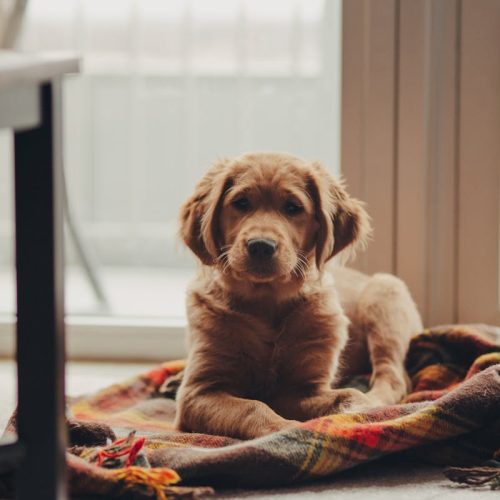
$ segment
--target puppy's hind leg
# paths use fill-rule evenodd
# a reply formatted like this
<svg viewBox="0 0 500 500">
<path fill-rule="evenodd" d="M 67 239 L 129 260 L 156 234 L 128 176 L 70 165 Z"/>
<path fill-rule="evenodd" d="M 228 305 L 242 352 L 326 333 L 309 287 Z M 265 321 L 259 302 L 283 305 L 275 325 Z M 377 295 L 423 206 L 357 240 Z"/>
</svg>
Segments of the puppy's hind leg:
<svg viewBox="0 0 500 500">
<path fill-rule="evenodd" d="M 408 392 L 410 388 L 410 383 L 404 367 L 405 358 L 411 337 L 422 330 L 422 322 L 416 306 L 407 287 L 402 280 L 392 275 L 380 273 L 373 275 L 363 291 L 358 303 L 357 316 L 359 323 L 365 331 L 372 370 L 370 385 L 370 391 L 366 394 L 374 405 L 388 405 L 398 403 Z"/>
</svg>

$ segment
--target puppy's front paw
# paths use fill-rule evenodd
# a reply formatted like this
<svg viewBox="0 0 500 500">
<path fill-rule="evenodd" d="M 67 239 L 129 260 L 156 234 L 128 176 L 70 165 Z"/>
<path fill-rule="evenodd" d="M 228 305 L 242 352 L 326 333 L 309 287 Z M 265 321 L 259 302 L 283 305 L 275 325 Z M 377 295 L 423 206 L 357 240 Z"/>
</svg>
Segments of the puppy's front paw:
<svg viewBox="0 0 500 500">
<path fill-rule="evenodd" d="M 261 426 L 255 430 L 255 437 L 259 437 L 271 434 L 278 432 L 298 426 L 301 422 L 294 420 L 290 420 L 284 419 L 279 421 L 266 424 L 267 425 Z"/>
<path fill-rule="evenodd" d="M 334 402 L 333 404 L 335 413 L 352 413 L 364 411 L 374 406 L 372 402 L 365 394 L 358 390 L 351 388 L 347 388 L 343 389 L 338 389 L 333 391 L 334 395 Z"/>
</svg>

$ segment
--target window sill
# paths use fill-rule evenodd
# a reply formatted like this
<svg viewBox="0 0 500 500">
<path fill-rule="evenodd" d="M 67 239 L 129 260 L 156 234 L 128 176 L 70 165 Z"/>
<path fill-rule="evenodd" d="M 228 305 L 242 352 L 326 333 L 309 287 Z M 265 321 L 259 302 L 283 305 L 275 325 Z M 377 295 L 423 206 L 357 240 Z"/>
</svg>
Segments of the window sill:
<svg viewBox="0 0 500 500">
<path fill-rule="evenodd" d="M 170 318 L 131 318 L 127 317 L 75 316 L 71 315 L 66 318 L 66 350 L 68 359 L 115 360 L 140 361 L 144 360 L 165 361 L 171 359 L 184 358 L 187 353 L 185 341 L 186 323 L 184 319 Z M 15 347 L 15 316 L 0 316 L 0 356 L 14 357 Z"/>
</svg>

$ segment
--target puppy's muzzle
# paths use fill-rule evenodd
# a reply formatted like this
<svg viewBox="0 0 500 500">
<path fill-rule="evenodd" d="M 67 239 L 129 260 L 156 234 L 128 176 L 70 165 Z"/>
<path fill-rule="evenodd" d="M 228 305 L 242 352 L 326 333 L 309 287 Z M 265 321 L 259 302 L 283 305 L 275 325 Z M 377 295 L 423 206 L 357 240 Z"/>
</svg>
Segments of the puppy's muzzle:
<svg viewBox="0 0 500 500">
<path fill-rule="evenodd" d="M 266 238 L 252 238 L 247 241 L 246 245 L 248 254 L 253 261 L 258 262 L 264 262 L 268 261 L 272 258 L 275 253 L 277 249 L 277 243 L 273 240 Z"/>
</svg>

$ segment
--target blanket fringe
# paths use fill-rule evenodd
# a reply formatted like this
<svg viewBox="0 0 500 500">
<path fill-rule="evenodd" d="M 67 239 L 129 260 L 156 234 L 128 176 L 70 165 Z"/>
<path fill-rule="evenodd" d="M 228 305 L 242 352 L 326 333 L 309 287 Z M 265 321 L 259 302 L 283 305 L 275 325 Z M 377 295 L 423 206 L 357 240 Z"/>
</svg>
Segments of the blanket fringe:
<svg viewBox="0 0 500 500">
<path fill-rule="evenodd" d="M 154 468 L 146 469 L 136 466 L 130 466 L 113 471 L 113 475 L 116 480 L 123 482 L 125 486 L 125 490 L 129 490 L 138 487 L 142 486 L 147 490 L 156 495 L 157 500 L 167 500 L 166 491 L 167 487 L 180 481 L 180 477 L 174 470 L 166 468 Z"/>
<path fill-rule="evenodd" d="M 475 486 L 489 485 L 493 490 L 500 489 L 500 467 L 496 466 L 482 466 L 478 467 L 450 467 L 444 470 L 444 473 L 447 478 L 454 482 Z"/>
</svg>

